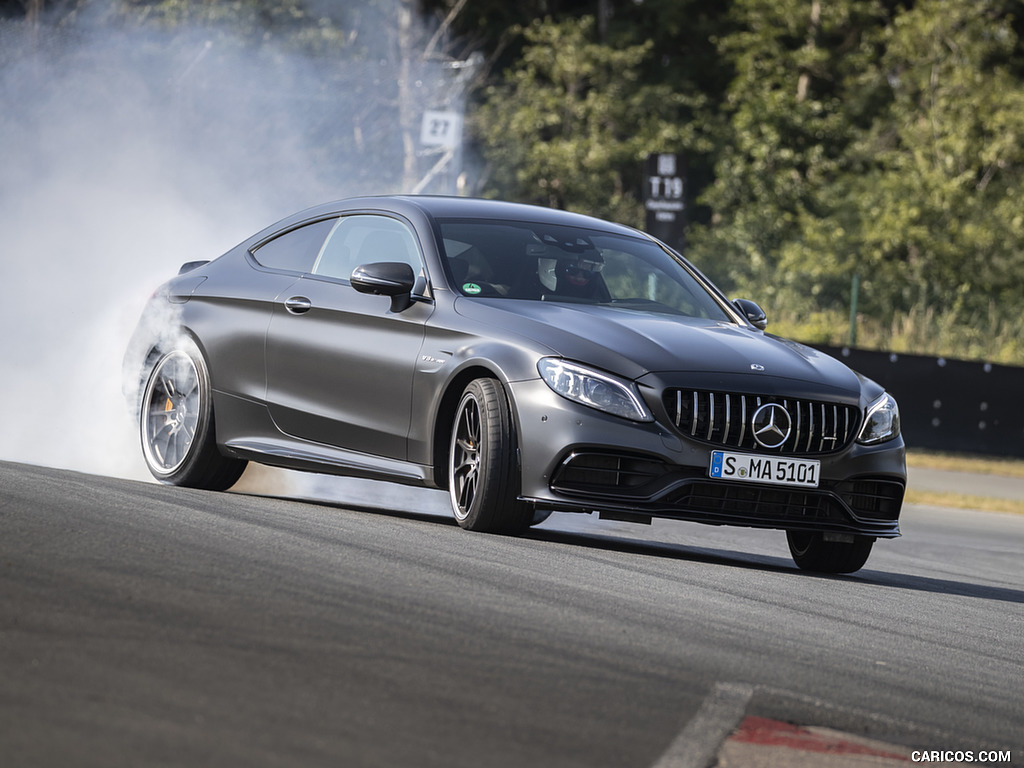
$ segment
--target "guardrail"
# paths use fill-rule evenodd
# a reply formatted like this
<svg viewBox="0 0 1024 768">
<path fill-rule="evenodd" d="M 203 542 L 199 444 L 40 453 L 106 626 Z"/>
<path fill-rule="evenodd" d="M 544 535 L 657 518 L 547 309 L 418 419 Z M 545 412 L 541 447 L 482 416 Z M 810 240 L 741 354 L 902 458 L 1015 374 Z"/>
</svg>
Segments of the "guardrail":
<svg viewBox="0 0 1024 768">
<path fill-rule="evenodd" d="M 854 348 L 811 345 L 845 362 L 850 368 L 882 384 L 899 402 L 904 437 L 908 446 L 945 451 L 1019 457 L 1024 457 L 1024 368 L 987 363 L 864 350 Z"/>
</svg>

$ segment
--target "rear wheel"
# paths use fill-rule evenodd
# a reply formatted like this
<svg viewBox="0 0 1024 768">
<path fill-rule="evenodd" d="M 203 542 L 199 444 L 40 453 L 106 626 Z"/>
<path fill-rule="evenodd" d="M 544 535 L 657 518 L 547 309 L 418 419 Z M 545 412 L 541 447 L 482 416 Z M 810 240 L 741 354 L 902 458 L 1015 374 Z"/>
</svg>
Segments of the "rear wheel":
<svg viewBox="0 0 1024 768">
<path fill-rule="evenodd" d="M 517 534 L 527 529 L 534 519 L 533 507 L 517 499 L 518 487 L 515 462 L 515 443 L 508 400 L 500 384 L 492 379 L 476 379 L 467 386 L 459 402 L 452 431 L 449 455 L 449 493 L 454 514 L 460 526 L 469 530 L 508 534 Z"/>
<path fill-rule="evenodd" d="M 247 462 L 222 456 L 216 446 L 212 398 L 208 370 L 195 344 L 183 339 L 175 348 L 157 357 L 144 387 L 140 415 L 140 431 L 143 454 L 148 468 L 153 476 L 164 483 L 210 490 L 227 490 L 238 480 L 245 468 Z"/>
<path fill-rule="evenodd" d="M 863 567 L 869 557 L 874 541 L 872 537 L 853 535 L 830 535 L 819 532 L 787 531 L 787 538 L 791 554 L 796 564 L 802 570 L 825 573 L 852 573 Z"/>
</svg>

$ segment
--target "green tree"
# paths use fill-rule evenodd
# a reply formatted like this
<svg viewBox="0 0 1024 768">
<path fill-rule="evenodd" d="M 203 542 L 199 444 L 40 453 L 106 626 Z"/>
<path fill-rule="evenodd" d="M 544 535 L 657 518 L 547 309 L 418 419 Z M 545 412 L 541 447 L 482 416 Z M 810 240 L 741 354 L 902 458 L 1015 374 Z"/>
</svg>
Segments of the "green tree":
<svg viewBox="0 0 1024 768">
<path fill-rule="evenodd" d="M 910 313 L 966 325 L 991 321 L 996 306 L 1013 313 L 1024 297 L 1024 218 L 1019 209 L 1024 166 L 1024 61 L 1009 1 L 998 0 L 920 0 L 908 9 L 869 0 L 827 4 L 816 0 L 735 0 L 731 12 L 737 28 L 721 40 L 721 51 L 736 69 L 721 116 L 724 128 L 715 166 L 716 176 L 704 199 L 715 213 L 711 225 L 695 230 L 691 255 L 720 280 L 773 306 L 803 313 L 846 311 L 852 275 L 862 277 L 861 308 L 883 327 Z"/>
<path fill-rule="evenodd" d="M 640 78 L 641 67 L 651 50 L 651 42 L 617 48 L 595 41 L 595 18 L 588 16 L 567 22 L 537 21 L 522 30 L 526 43 L 520 64 L 506 72 L 502 83 L 487 88 L 475 124 L 489 164 L 488 194 L 588 212 L 635 225 L 641 224 L 640 177 L 642 160 L 649 151 L 681 149 L 693 138 L 689 128 L 672 119 L 685 104 L 685 98 L 663 84 L 644 83 Z"/>
<path fill-rule="evenodd" d="M 734 29 L 720 39 L 720 51 L 735 73 L 720 111 L 714 180 L 703 198 L 714 214 L 710 224 L 694 229 L 691 255 L 719 281 L 770 302 L 781 300 L 789 282 L 798 281 L 801 295 L 834 294 L 838 289 L 837 276 L 849 271 L 849 253 L 820 247 L 822 235 L 830 242 L 846 225 L 846 201 L 835 193 L 847 169 L 847 151 L 884 98 L 874 82 L 861 77 L 878 54 L 878 37 L 887 20 L 886 8 L 873 0 L 851 0 L 843 3 L 814 0 L 735 0 L 730 11 Z M 815 258 L 805 259 L 809 246 Z"/>
<path fill-rule="evenodd" d="M 906 309 L 916 304 L 957 315 L 963 323 L 986 311 L 993 300 L 1010 309 L 1024 301 L 1024 216 L 1019 205 L 1024 188 L 1024 87 L 1019 76 L 1024 60 L 1011 16 L 999 0 L 923 0 L 897 18 L 886 32 L 886 49 L 876 76 L 886 78 L 894 95 L 889 109 L 878 117 L 854 150 L 863 173 L 851 187 L 860 215 L 859 245 L 861 269 L 880 278 L 872 289 L 892 306 Z"/>
</svg>

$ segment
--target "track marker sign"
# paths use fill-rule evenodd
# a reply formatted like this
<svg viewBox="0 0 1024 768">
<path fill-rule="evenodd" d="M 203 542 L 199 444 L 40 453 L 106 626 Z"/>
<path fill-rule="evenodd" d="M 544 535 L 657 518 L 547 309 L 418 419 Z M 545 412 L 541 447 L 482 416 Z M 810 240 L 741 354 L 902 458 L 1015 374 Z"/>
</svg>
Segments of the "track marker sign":
<svg viewBox="0 0 1024 768">
<path fill-rule="evenodd" d="M 420 139 L 423 146 L 439 146 L 451 149 L 455 148 L 461 143 L 462 125 L 462 118 L 459 113 L 448 111 L 436 111 L 426 110 L 423 116 Z"/>
<path fill-rule="evenodd" d="M 675 248 L 681 248 L 684 237 L 686 176 L 685 159 L 681 155 L 665 153 L 647 155 L 645 166 L 643 196 L 646 215 L 646 231 Z"/>
</svg>

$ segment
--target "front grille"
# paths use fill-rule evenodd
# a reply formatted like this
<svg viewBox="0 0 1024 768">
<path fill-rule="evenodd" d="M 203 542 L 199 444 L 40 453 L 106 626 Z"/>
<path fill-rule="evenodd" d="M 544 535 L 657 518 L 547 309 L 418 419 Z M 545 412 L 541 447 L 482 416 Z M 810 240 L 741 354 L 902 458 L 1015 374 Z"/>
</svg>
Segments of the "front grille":
<svg viewBox="0 0 1024 768">
<path fill-rule="evenodd" d="M 830 453 L 842 450 L 852 441 L 859 426 L 859 408 L 844 404 L 760 395 L 680 389 L 669 389 L 665 392 L 664 403 L 674 424 L 683 435 L 699 441 L 723 447 L 750 451 L 796 455 L 809 455 Z M 752 419 L 760 407 L 769 403 L 781 405 L 789 415 L 791 433 L 783 443 L 773 448 L 766 448 L 755 439 Z"/>
</svg>

